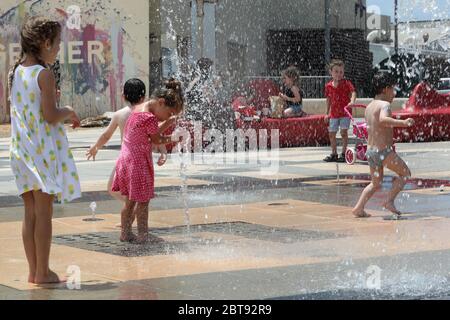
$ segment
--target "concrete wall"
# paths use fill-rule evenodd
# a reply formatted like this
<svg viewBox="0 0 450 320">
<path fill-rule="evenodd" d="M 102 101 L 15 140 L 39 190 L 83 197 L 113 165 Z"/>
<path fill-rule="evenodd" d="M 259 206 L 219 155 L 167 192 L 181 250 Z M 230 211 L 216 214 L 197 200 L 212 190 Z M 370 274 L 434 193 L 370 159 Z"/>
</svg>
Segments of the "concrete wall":
<svg viewBox="0 0 450 320">
<path fill-rule="evenodd" d="M 170 48 L 176 48 L 176 36 L 189 37 L 191 36 L 191 16 L 190 1 L 159 0 L 161 4 L 161 29 L 160 31 L 162 35 L 162 46 Z"/>
<path fill-rule="evenodd" d="M 71 104 L 82 117 L 92 116 L 115 110 L 122 107 L 124 103 L 121 98 L 121 94 L 124 82 L 130 77 L 140 77 L 148 86 L 149 64 L 149 40 L 148 36 L 149 8 L 149 2 L 145 0 L 133 0 L 133 5 L 119 0 L 103 0 L 88 2 L 81 0 L 60 0 L 56 2 L 52 0 L 31 1 L 1 0 L 0 7 L 0 98 L 1 109 L 3 113 L 6 97 L 7 71 L 17 52 L 10 51 L 18 49 L 20 27 L 27 17 L 31 15 L 43 15 L 59 21 L 63 25 L 61 52 L 60 56 L 62 71 L 62 104 Z M 67 8 L 71 5 L 79 5 L 81 16 L 81 29 L 77 30 L 68 25 Z"/>
<path fill-rule="evenodd" d="M 160 0 L 153 0 L 149 2 L 149 13 L 150 17 L 149 22 L 150 44 L 149 53 L 150 57 L 149 58 L 150 63 L 153 62 L 158 62 L 160 58 L 161 52 L 160 47 L 161 49 L 161 32 L 162 28 L 161 21 L 161 4 Z"/>
<path fill-rule="evenodd" d="M 224 73 L 228 72 L 228 54 L 227 50 L 229 42 L 241 45 L 246 48 L 246 58 L 245 74 L 263 75 L 266 69 L 265 48 L 265 33 L 269 22 L 270 12 L 269 8 L 271 1 L 263 0 L 258 0 L 250 2 L 243 0 L 223 0 L 217 5 L 216 16 L 217 29 L 216 44 L 216 56 L 217 60 L 216 69 Z M 261 10 L 263 8 L 268 10 Z"/>
<path fill-rule="evenodd" d="M 261 0 L 250 1 L 242 0 L 224 0 L 218 3 L 217 12 L 217 25 L 219 28 L 216 43 L 216 52 L 217 60 L 221 62 L 218 69 L 226 73 L 228 65 L 227 48 L 229 42 L 241 45 L 246 47 L 246 56 L 245 75 L 250 76 L 266 75 L 267 71 L 266 51 L 267 51 L 266 36 L 267 30 L 273 29 L 322 28 L 324 23 L 324 14 L 323 1 L 287 1 Z"/>
<path fill-rule="evenodd" d="M 268 30 L 296 29 L 307 28 L 324 28 L 324 0 L 317 0 L 313 1 L 307 0 L 220 0 L 216 2 L 215 17 L 215 30 L 211 30 L 210 22 L 206 16 L 204 21 L 205 29 L 205 50 L 204 55 L 213 59 L 215 63 L 215 69 L 225 76 L 229 70 L 229 44 L 234 45 L 241 49 L 245 58 L 241 65 L 237 67 L 244 76 L 267 75 L 267 70 L 266 51 L 267 53 L 266 36 Z M 166 0 L 159 0 L 161 4 L 161 45 L 166 48 L 175 49 L 176 44 L 172 35 L 188 37 L 195 43 L 199 36 L 198 31 L 192 34 L 191 25 L 197 21 L 191 21 L 191 1 L 187 0 L 180 1 Z M 354 8 L 355 2 L 346 0 L 331 0 L 331 27 L 336 28 L 365 28 L 365 18 L 358 15 L 355 19 Z M 215 33 L 215 44 L 208 43 L 208 39 L 214 39 L 209 36 L 211 32 Z M 215 46 L 215 53 L 211 55 L 209 49 L 211 45 Z M 196 51 L 190 53 L 196 55 Z"/>
<path fill-rule="evenodd" d="M 303 76 L 327 76 L 328 72 L 323 54 L 325 50 L 325 44 L 323 40 L 325 36 L 323 29 L 300 29 L 296 30 L 282 30 L 270 31 L 268 35 L 268 46 L 267 57 L 268 69 L 271 76 L 277 76 L 281 74 L 282 70 L 292 65 L 297 66 Z M 368 85 L 370 81 L 372 66 L 372 54 L 369 49 L 369 44 L 366 40 L 364 30 L 352 29 L 333 29 L 331 31 L 331 43 L 330 50 L 331 58 L 338 58 L 343 60 L 346 64 L 345 73 L 347 78 L 353 82 L 359 96 L 365 96 L 370 92 Z M 323 97 L 323 83 L 321 89 L 317 92 L 317 87 L 320 83 L 317 79 L 313 84 L 314 91 L 308 89 L 305 93 L 307 98 L 319 98 Z"/>
<path fill-rule="evenodd" d="M 246 47 L 246 54 L 244 75 L 249 76 L 267 75 L 267 65 L 266 56 L 267 50 L 266 35 L 268 30 L 288 30 L 308 28 L 324 28 L 324 0 L 311 1 L 307 0 L 256 0 L 252 1 L 242 0 L 220 0 L 217 6 L 216 21 L 218 26 L 216 44 L 217 48 L 216 56 L 219 63 L 218 69 L 226 74 L 228 65 L 227 48 L 228 41 Z M 355 24 L 354 6 L 355 2 L 346 0 L 331 0 L 331 27 L 336 28 L 360 28 L 365 29 L 365 17 L 357 17 Z"/>
</svg>

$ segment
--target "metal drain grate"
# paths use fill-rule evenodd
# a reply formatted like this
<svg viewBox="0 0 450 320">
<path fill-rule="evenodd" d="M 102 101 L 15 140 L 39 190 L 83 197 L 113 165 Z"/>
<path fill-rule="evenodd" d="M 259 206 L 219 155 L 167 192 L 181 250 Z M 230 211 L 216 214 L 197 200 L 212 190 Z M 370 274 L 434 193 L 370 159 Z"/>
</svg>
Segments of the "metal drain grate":
<svg viewBox="0 0 450 320">
<path fill-rule="evenodd" d="M 199 247 L 206 245 L 210 246 L 216 243 L 213 239 L 200 238 L 193 236 L 189 238 L 185 238 L 186 230 L 186 226 L 177 226 L 173 227 L 149 229 L 151 234 L 159 238 L 160 242 L 141 245 L 120 242 L 119 239 L 120 232 L 89 233 L 85 234 L 76 234 L 55 236 L 53 239 L 54 243 L 73 247 L 81 249 L 123 256 L 141 256 L 164 255 L 190 251 L 192 248 Z M 251 239 L 283 243 L 293 243 L 313 240 L 334 239 L 343 237 L 345 236 L 336 233 L 273 227 L 243 222 L 228 222 L 224 223 L 203 224 L 195 225 L 190 226 L 191 235 L 204 232 L 222 234 L 227 234 Z M 171 236 L 171 240 L 167 241 L 161 238 L 165 236 Z"/>
<path fill-rule="evenodd" d="M 187 243 L 179 241 L 167 242 L 163 241 L 155 243 L 150 243 L 142 245 L 132 244 L 119 241 L 120 232 L 109 232 L 107 233 L 100 233 L 78 234 L 59 236 L 55 236 L 52 241 L 56 244 L 64 245 L 81 249 L 122 256 L 134 257 L 141 256 L 167 255 L 182 251 L 187 251 Z"/>
<path fill-rule="evenodd" d="M 344 237 L 344 235 L 342 235 L 330 232 L 325 232 L 287 228 L 278 227 L 274 227 L 263 225 L 237 221 L 238 222 L 229 222 L 194 225 L 190 227 L 191 233 L 205 232 L 227 234 L 239 236 L 251 239 L 285 243 L 308 241 L 312 240 L 333 239 Z M 177 226 L 175 227 L 151 229 L 151 233 L 157 236 L 171 235 L 183 233 L 187 230 L 185 226 Z"/>
</svg>

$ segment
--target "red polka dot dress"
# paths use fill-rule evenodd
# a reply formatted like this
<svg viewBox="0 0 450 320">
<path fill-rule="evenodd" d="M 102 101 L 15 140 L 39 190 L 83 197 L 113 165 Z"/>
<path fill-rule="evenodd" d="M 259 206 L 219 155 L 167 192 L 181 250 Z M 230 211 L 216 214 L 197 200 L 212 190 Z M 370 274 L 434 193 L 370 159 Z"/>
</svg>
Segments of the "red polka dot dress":
<svg viewBox="0 0 450 320">
<path fill-rule="evenodd" d="M 152 157 L 152 148 L 149 136 L 158 133 L 158 120 L 152 113 L 146 112 L 133 112 L 129 117 L 125 126 L 122 146 L 120 154 L 116 164 L 115 176 L 113 181 L 112 190 L 120 193 L 132 201 L 143 203 L 147 202 L 154 197 L 154 171 Z"/>
</svg>

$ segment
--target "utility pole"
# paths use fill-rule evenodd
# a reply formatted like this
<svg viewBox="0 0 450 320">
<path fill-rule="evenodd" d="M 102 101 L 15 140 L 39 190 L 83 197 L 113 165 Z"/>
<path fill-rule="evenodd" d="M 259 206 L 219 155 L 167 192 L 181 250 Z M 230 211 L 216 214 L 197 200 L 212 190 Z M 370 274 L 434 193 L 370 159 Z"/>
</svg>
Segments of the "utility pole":
<svg viewBox="0 0 450 320">
<path fill-rule="evenodd" d="M 331 58 L 331 40 L 330 19 L 330 0 L 325 0 L 325 63 L 329 65 Z"/>
</svg>

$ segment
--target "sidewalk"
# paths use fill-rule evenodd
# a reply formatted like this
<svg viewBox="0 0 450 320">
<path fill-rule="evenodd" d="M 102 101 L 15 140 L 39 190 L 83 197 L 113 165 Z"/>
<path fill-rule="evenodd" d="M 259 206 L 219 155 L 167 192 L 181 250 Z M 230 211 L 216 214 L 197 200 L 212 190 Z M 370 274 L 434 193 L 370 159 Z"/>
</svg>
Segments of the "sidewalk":
<svg viewBox="0 0 450 320">
<path fill-rule="evenodd" d="M 450 254 L 449 228 L 450 224 L 450 143 L 397 144 L 397 150 L 411 167 L 413 177 L 398 199 L 398 208 L 406 213 L 406 220 L 396 221 L 384 220 L 390 215 L 380 208 L 391 182 L 390 173 L 386 173 L 383 189 L 368 205 L 368 212 L 374 216 L 368 219 L 354 219 L 351 209 L 363 188 L 369 181 L 367 164 L 359 162 L 353 166 L 339 164 L 339 183 L 335 163 L 323 163 L 322 158 L 329 153 L 329 147 L 281 149 L 278 156 L 279 171 L 270 175 L 261 175 L 260 168 L 253 163 L 236 163 L 212 164 L 196 162 L 187 167 L 187 196 L 183 198 L 179 164 L 170 160 L 163 168 L 155 167 L 155 186 L 157 197 L 151 203 L 149 227 L 151 234 L 160 239 L 162 243 L 139 246 L 120 243 L 118 224 L 121 204 L 111 199 L 106 190 L 106 184 L 118 154 L 119 134 L 115 135 L 107 149 L 100 151 L 96 162 L 86 162 L 84 154 L 87 146 L 95 141 L 103 129 L 75 130 L 68 133 L 82 184 L 83 198 L 73 203 L 55 206 L 51 265 L 58 272 L 64 275 L 73 264 L 81 269 L 81 290 L 70 290 L 64 286 L 37 287 L 26 283 L 27 267 L 20 232 L 23 209 L 10 173 L 8 160 L 0 156 L 0 239 L 3 248 L 0 252 L 0 299 L 303 299 L 444 298 L 450 296 L 449 270 Z M 372 290 L 367 280 L 374 271 L 380 270 L 380 290 Z M 96 215 L 103 221 L 87 222 L 82 220 L 92 214 L 89 205 L 94 201 L 97 205 Z M 0 139 L 0 151 L 6 148 L 9 139 Z M 188 216 L 190 226 L 189 233 L 186 225 Z M 251 152 L 250 157 L 259 156 Z"/>
</svg>

